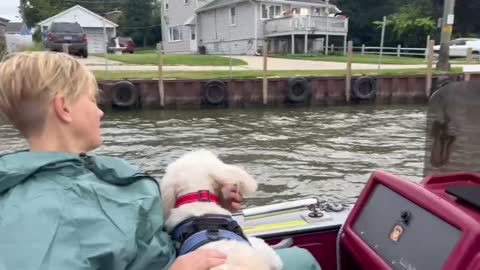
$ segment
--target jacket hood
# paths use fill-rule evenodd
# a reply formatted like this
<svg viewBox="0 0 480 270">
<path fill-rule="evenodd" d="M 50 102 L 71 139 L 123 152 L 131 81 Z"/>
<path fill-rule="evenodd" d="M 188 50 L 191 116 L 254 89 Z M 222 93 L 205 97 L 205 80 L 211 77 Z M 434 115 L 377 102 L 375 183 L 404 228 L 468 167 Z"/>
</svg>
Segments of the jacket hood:
<svg viewBox="0 0 480 270">
<path fill-rule="evenodd" d="M 76 154 L 61 152 L 34 152 L 24 151 L 0 156 L 0 194 L 27 180 L 31 176 L 47 167 L 51 168 L 54 167 L 59 169 L 72 165 L 80 169 L 87 169 L 94 173 L 101 180 L 117 185 L 127 185 L 135 181 L 136 176 L 140 176 L 134 168 L 124 161 L 117 158 L 97 156 L 90 156 L 83 154 Z"/>
</svg>

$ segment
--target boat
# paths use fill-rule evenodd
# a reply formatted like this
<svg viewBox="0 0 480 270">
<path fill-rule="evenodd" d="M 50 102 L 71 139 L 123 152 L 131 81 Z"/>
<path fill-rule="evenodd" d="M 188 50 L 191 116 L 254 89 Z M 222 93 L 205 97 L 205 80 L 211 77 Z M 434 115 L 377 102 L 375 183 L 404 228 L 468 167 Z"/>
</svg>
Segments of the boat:
<svg viewBox="0 0 480 270">
<path fill-rule="evenodd" d="M 480 270 L 480 81 L 453 82 L 437 90 L 430 96 L 427 117 L 423 181 L 417 183 L 381 170 L 374 171 L 354 204 L 345 204 L 322 202 L 316 197 L 245 209 L 234 216 L 247 235 L 262 238 L 274 248 L 282 248 L 294 246 L 304 248 L 311 252 L 323 270 L 347 270 L 354 269 L 377 270 Z"/>
</svg>

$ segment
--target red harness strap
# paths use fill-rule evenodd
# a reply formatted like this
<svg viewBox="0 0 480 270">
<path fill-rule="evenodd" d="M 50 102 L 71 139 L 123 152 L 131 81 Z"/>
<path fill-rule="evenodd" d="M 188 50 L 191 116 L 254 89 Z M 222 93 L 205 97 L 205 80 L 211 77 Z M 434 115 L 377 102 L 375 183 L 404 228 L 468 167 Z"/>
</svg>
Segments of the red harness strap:
<svg viewBox="0 0 480 270">
<path fill-rule="evenodd" d="M 219 201 L 216 195 L 207 190 L 202 190 L 193 193 L 189 193 L 182 196 L 177 199 L 175 204 L 175 208 L 177 208 L 182 205 L 195 202 L 212 202 L 218 204 L 219 204 Z"/>
</svg>

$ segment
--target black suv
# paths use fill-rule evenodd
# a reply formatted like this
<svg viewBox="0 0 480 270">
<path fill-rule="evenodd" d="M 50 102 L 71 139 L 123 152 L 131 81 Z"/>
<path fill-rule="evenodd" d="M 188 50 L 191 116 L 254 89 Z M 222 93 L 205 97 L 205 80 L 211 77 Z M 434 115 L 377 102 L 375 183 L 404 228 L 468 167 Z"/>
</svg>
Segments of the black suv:
<svg viewBox="0 0 480 270">
<path fill-rule="evenodd" d="M 69 53 L 78 55 L 84 58 L 88 58 L 88 44 L 87 37 L 79 23 L 63 22 L 53 22 L 50 26 L 46 34 L 45 47 L 52 51 L 62 51 L 63 49 L 62 44 L 69 44 Z"/>
</svg>

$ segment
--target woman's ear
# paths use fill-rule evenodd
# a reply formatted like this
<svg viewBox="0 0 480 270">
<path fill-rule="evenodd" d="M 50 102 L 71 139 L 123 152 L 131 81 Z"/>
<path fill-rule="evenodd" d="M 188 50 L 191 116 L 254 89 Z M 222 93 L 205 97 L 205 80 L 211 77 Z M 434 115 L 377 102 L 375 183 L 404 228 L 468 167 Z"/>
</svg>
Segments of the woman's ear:
<svg viewBox="0 0 480 270">
<path fill-rule="evenodd" d="M 257 184 L 255 180 L 243 169 L 237 166 L 224 164 L 225 165 L 218 169 L 219 170 L 214 170 L 211 174 L 211 176 L 214 180 L 220 187 L 220 189 L 225 186 L 229 185 L 233 185 L 237 184 L 238 186 L 239 192 L 243 195 L 249 194 L 255 192 L 257 188 Z"/>
<path fill-rule="evenodd" d="M 69 123 L 73 121 L 72 120 L 71 111 L 68 103 L 65 97 L 63 96 L 55 96 L 52 103 L 54 112 L 58 119 L 59 119 L 63 122 Z"/>
</svg>

